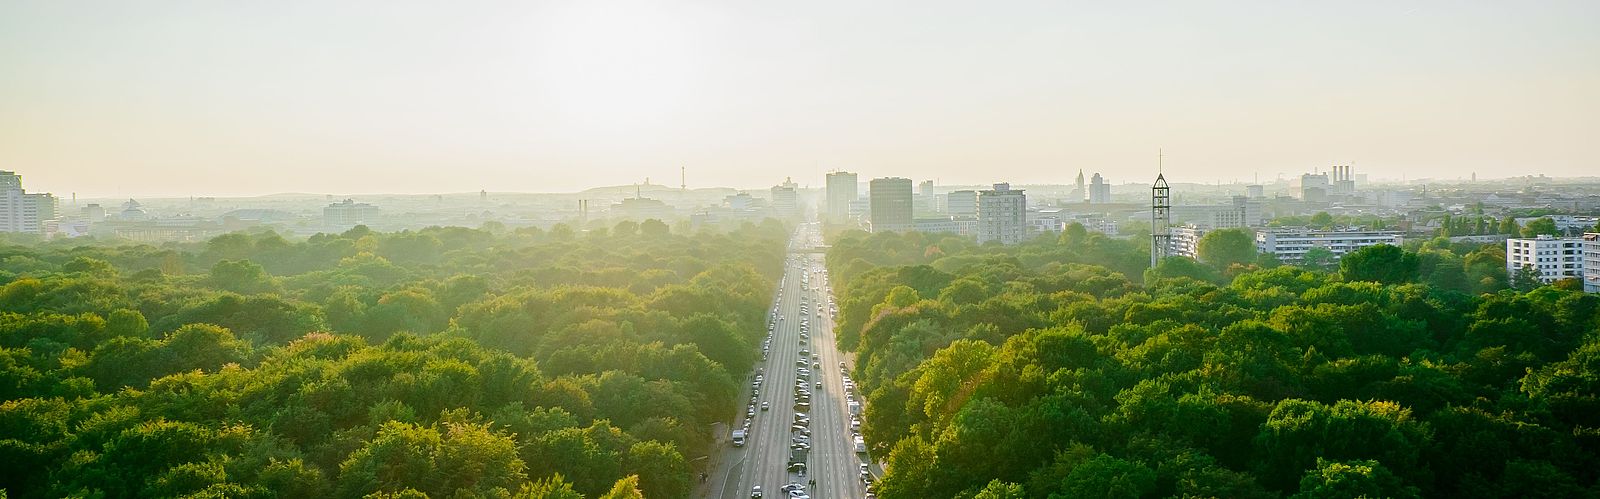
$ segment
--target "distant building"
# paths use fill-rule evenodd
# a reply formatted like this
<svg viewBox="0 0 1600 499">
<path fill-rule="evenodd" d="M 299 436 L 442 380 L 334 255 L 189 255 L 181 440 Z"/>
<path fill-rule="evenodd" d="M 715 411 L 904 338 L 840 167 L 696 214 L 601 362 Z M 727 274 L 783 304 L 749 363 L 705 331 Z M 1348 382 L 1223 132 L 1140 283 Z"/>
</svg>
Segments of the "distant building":
<svg viewBox="0 0 1600 499">
<path fill-rule="evenodd" d="M 918 232 L 955 234 L 965 236 L 974 236 L 978 229 L 978 221 L 970 218 L 946 218 L 936 218 L 916 219 L 914 223 L 914 230 Z"/>
<path fill-rule="evenodd" d="M 978 192 L 970 190 L 960 190 L 951 192 L 947 196 L 947 203 L 946 213 L 953 217 L 958 217 L 976 218 L 978 211 Z"/>
<path fill-rule="evenodd" d="M 1301 183 L 1300 188 L 1302 201 L 1309 203 L 1326 203 L 1329 198 L 1330 183 L 1328 174 L 1303 174 L 1301 177 Z"/>
<path fill-rule="evenodd" d="M 135 200 L 130 198 L 127 202 L 123 203 L 123 210 L 118 213 L 116 217 L 117 221 L 140 221 L 149 220 L 150 216 L 148 212 L 144 210 L 141 204 Z"/>
<path fill-rule="evenodd" d="M 1102 177 L 1100 173 L 1094 173 L 1088 188 L 1089 203 L 1094 204 L 1106 204 L 1111 202 L 1110 184 Z"/>
<path fill-rule="evenodd" d="M 981 243 L 996 241 L 1006 245 L 1021 243 L 1026 237 L 1028 227 L 1025 215 L 1026 211 L 1026 199 L 1022 189 L 1011 189 L 1009 183 L 996 183 L 991 190 L 984 190 L 979 192 L 978 225 L 977 241 Z"/>
<path fill-rule="evenodd" d="M 45 221 L 55 220 L 57 213 L 57 200 L 50 193 L 28 193 L 22 188 L 21 176 L 9 171 L 0 171 L 0 232 L 44 234 L 46 227 Z"/>
<path fill-rule="evenodd" d="M 1254 199 L 1264 198 L 1264 186 L 1260 185 L 1247 185 L 1246 187 L 1247 197 Z"/>
<path fill-rule="evenodd" d="M 1069 192 L 1065 202 L 1069 203 L 1081 203 L 1085 201 L 1087 193 L 1084 174 L 1081 168 L 1076 177 L 1073 190 Z"/>
<path fill-rule="evenodd" d="M 1582 259 L 1584 291 L 1592 293 L 1600 293 L 1600 233 L 1586 233 L 1581 237 L 1582 243 Z"/>
<path fill-rule="evenodd" d="M 869 185 L 870 208 L 871 212 L 870 220 L 872 232 L 897 231 L 905 231 L 913 229 L 912 182 L 909 178 L 887 177 L 872 180 Z"/>
<path fill-rule="evenodd" d="M 378 219 L 380 211 L 376 206 L 365 203 L 358 203 L 349 198 L 340 202 L 331 204 L 324 208 L 324 223 L 330 227 L 341 228 L 375 223 Z"/>
<path fill-rule="evenodd" d="M 913 199 L 913 207 L 914 213 L 918 215 L 936 213 L 938 212 L 936 198 L 934 192 L 934 181 L 930 180 L 926 180 L 918 184 L 916 193 Z"/>
<path fill-rule="evenodd" d="M 1176 205 L 1171 207 L 1171 219 L 1174 224 L 1192 224 L 1204 229 L 1255 227 L 1264 224 L 1262 202 L 1242 196 L 1234 196 L 1230 203 L 1215 205 Z"/>
<path fill-rule="evenodd" d="M 857 174 L 843 171 L 826 174 L 826 203 L 828 220 L 837 223 L 844 222 L 852 218 L 850 205 L 859 197 Z"/>
<path fill-rule="evenodd" d="M 107 217 L 107 213 L 104 207 L 97 203 L 90 203 L 80 209 L 80 214 L 81 218 L 90 223 L 96 223 L 105 221 Z"/>
<path fill-rule="evenodd" d="M 1506 240 L 1506 270 L 1509 275 L 1515 275 L 1523 267 L 1532 266 L 1539 271 L 1539 280 L 1544 283 L 1548 283 L 1567 278 L 1584 278 L 1584 240 L 1580 238 L 1559 238 L 1546 235 L 1541 235 L 1535 238 L 1514 238 Z"/>
<path fill-rule="evenodd" d="M 1256 233 L 1257 250 L 1261 253 L 1268 253 L 1276 255 L 1280 261 L 1287 263 L 1298 263 L 1302 261 L 1306 252 L 1314 248 L 1323 248 L 1328 250 L 1336 257 L 1370 246 L 1381 244 L 1388 244 L 1398 246 L 1403 243 L 1403 233 L 1396 231 L 1326 230 L 1293 229 L 1260 231 Z"/>
<path fill-rule="evenodd" d="M 792 219 L 800 216 L 797 197 L 797 186 L 787 177 L 784 183 L 771 188 L 772 202 L 771 206 L 774 215 L 781 219 Z"/>
<path fill-rule="evenodd" d="M 608 218 L 642 221 L 652 219 L 665 221 L 673 218 L 676 214 L 673 207 L 660 200 L 641 197 L 625 198 L 609 207 Z"/>
</svg>

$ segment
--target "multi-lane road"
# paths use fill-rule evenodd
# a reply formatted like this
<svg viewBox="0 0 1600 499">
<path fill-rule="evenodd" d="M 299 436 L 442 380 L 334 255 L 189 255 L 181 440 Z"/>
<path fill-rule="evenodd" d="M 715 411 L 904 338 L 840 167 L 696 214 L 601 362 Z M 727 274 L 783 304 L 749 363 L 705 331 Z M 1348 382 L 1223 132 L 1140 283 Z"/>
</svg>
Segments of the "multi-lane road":
<svg viewBox="0 0 1600 499">
<path fill-rule="evenodd" d="M 743 448 L 725 444 L 705 490 L 708 497 L 739 499 L 751 497 L 752 488 L 759 486 L 765 498 L 787 498 L 791 495 L 782 488 L 792 483 L 805 484 L 804 494 L 815 499 L 866 498 L 868 493 L 861 477 L 861 464 L 868 461 L 867 456 L 854 451 L 852 416 L 845 387 L 847 376 L 840 364 L 849 365 L 849 359 L 835 348 L 830 298 L 821 254 L 810 250 L 821 245 L 820 226 L 806 223 L 796 230 L 777 297 L 769 317 L 771 329 L 763 360 L 744 390 L 755 410 Z M 803 443 L 807 446 L 803 474 L 790 462 L 799 437 L 808 434 Z M 736 429 L 744 427 L 745 414 L 743 410 L 732 427 Z M 809 408 L 795 405 L 809 391 Z M 797 431 L 796 420 L 803 415 L 805 431 Z"/>
</svg>

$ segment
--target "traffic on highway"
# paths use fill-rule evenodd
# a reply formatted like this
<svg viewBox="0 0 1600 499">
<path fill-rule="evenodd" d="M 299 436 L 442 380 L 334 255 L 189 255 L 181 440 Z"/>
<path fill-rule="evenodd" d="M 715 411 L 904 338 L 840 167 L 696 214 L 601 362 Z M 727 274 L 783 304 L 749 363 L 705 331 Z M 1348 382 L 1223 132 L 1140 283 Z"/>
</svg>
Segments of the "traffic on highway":
<svg viewBox="0 0 1600 499">
<path fill-rule="evenodd" d="M 831 297 L 821 253 L 813 250 L 822 245 L 820 225 L 812 222 L 798 227 L 791 242 L 786 267 L 767 320 L 767 334 L 762 345 L 762 360 L 750 375 L 747 405 L 740 422 L 732 426 L 723 461 L 730 464 L 718 468 L 724 486 L 712 489 L 714 498 L 874 498 L 872 482 L 877 475 L 859 431 L 863 403 L 849 374 L 850 359 L 835 348 L 833 325 L 837 309 Z"/>
</svg>

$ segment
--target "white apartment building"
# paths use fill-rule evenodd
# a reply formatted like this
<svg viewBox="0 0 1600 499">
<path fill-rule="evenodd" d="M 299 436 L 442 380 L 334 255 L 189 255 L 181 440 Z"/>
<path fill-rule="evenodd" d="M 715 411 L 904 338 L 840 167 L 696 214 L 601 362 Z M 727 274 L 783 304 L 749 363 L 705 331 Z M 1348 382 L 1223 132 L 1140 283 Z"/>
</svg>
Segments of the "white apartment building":
<svg viewBox="0 0 1600 499">
<path fill-rule="evenodd" d="M 1026 238 L 1028 229 L 1026 217 L 1026 199 L 1022 189 L 1011 189 L 1008 183 L 997 183 L 992 190 L 982 190 L 979 194 L 977 242 L 981 243 L 996 241 L 1007 245 L 1020 243 Z"/>
<path fill-rule="evenodd" d="M 1581 237 L 1584 292 L 1600 293 L 1600 233 L 1586 233 Z"/>
<path fill-rule="evenodd" d="M 56 219 L 57 200 L 50 193 L 26 193 L 22 186 L 21 176 L 9 171 L 0 171 L 0 232 L 16 232 L 41 234 L 45 232 L 45 221 Z"/>
<path fill-rule="evenodd" d="M 1534 266 L 1539 272 L 1539 280 L 1544 283 L 1548 283 L 1567 278 L 1584 278 L 1583 238 L 1558 238 L 1546 235 L 1541 235 L 1535 238 L 1514 238 L 1506 240 L 1506 270 L 1509 275 L 1514 275 L 1524 266 Z"/>
<path fill-rule="evenodd" d="M 1400 246 L 1403 242 L 1403 233 L 1398 231 L 1322 230 L 1298 229 L 1281 229 L 1256 232 L 1257 252 L 1274 254 L 1283 263 L 1297 263 L 1303 260 L 1305 253 L 1313 248 L 1325 248 L 1338 257 L 1365 247 L 1381 244 Z"/>
<path fill-rule="evenodd" d="M 1207 233 L 1207 229 L 1191 224 L 1170 229 L 1170 254 L 1198 260 L 1198 241 Z"/>
</svg>

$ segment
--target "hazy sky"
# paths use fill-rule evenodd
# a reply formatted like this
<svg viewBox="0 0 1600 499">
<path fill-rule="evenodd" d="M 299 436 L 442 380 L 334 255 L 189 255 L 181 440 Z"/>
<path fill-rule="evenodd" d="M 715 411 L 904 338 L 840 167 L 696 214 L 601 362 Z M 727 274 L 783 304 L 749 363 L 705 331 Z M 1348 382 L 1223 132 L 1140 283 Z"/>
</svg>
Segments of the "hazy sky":
<svg viewBox="0 0 1600 499">
<path fill-rule="evenodd" d="M 957 183 L 1066 183 L 1082 168 L 1118 183 L 1153 178 L 1156 148 L 1165 148 L 1168 177 L 1185 182 L 1267 179 L 1354 160 L 1357 172 L 1386 177 L 1600 174 L 1595 148 L 1600 136 L 1600 1 L 1402 2 L 1132 2 L 616 1 L 529 2 L 0 0 L 0 169 L 20 171 L 29 190 L 88 196 L 243 195 L 294 192 L 567 191 L 644 179 L 676 185 L 679 165 L 688 167 L 690 186 L 767 187 L 789 176 L 816 187 L 831 168 Z"/>
</svg>

